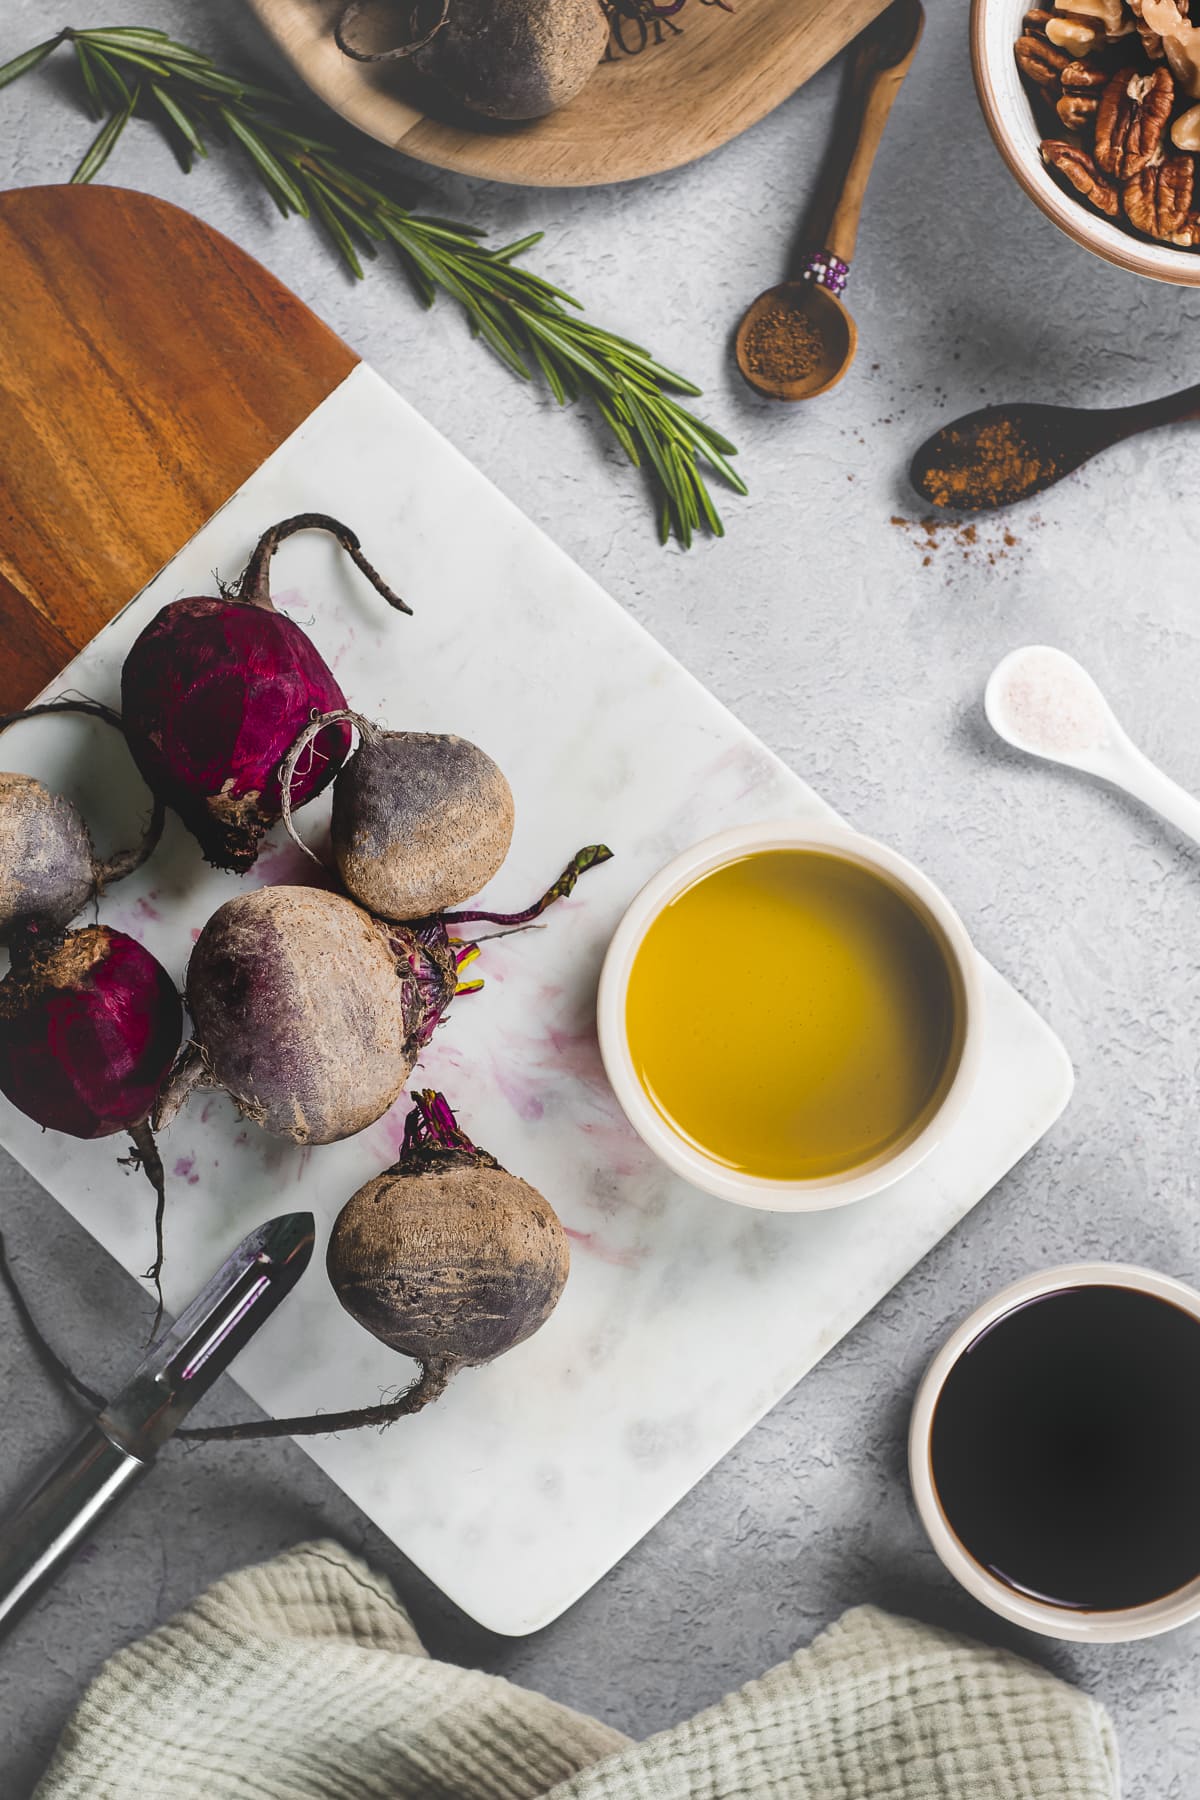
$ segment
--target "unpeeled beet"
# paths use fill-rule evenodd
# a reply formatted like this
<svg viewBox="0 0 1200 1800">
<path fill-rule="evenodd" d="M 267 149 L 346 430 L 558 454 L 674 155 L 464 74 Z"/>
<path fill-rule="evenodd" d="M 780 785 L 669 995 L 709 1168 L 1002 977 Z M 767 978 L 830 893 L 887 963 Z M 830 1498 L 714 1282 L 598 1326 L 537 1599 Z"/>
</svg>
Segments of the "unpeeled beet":
<svg viewBox="0 0 1200 1800">
<path fill-rule="evenodd" d="M 413 933 L 387 926 L 344 897 L 318 889 L 281 885 L 240 894 L 218 908 L 200 935 L 188 966 L 186 992 L 196 1038 L 164 1094 L 157 1119 L 165 1124 L 197 1082 L 226 1090 L 244 1115 L 269 1132 L 305 1144 L 325 1144 L 360 1132 L 387 1111 L 404 1088 L 418 1054 L 452 997 L 457 981 L 456 957 L 443 932 L 425 944 Z"/>
</svg>

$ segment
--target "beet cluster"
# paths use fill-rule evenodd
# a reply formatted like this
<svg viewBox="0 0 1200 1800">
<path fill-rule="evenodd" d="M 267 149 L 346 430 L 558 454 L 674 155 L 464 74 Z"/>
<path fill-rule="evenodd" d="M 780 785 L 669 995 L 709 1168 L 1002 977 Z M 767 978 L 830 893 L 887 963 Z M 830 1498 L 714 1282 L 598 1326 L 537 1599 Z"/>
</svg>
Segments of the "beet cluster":
<svg viewBox="0 0 1200 1800">
<path fill-rule="evenodd" d="M 514 929 L 531 922 L 611 852 L 599 844 L 581 850 L 547 891 L 521 912 L 456 911 L 500 871 L 512 841 L 515 811 L 511 786 L 488 753 L 459 736 L 387 730 L 350 711 L 335 677 L 305 632 L 273 607 L 268 574 L 278 545 L 298 530 L 328 531 L 393 608 L 409 610 L 363 555 L 357 535 L 328 515 L 305 512 L 265 531 L 237 585 L 214 596 L 188 596 L 164 606 L 131 646 L 122 673 L 122 716 L 91 702 L 70 703 L 121 728 L 155 803 L 141 842 L 102 862 L 78 809 L 28 776 L 0 775 L 0 940 L 11 948 L 11 968 L 0 984 L 0 1092 L 43 1127 L 87 1139 L 125 1133 L 157 1191 L 155 1282 L 161 1273 L 164 1177 L 155 1139 L 198 1087 L 223 1091 L 255 1126 L 303 1145 L 326 1145 L 364 1130 L 394 1105 L 454 998 L 483 985 L 462 975 L 479 951 L 464 929 L 485 922 Z M 417 1092 L 400 1160 L 349 1200 L 330 1240 L 328 1274 L 343 1305 L 372 1333 L 419 1363 L 420 1377 L 401 1402 L 323 1420 L 187 1434 L 213 1437 L 386 1421 L 436 1398 L 455 1369 L 492 1360 L 539 1328 L 556 1304 L 568 1271 L 566 1236 L 547 1201 L 468 1140 L 441 1095 Z M 281 817 L 295 838 L 292 813 L 332 782 L 332 863 L 324 886 L 253 887 L 220 905 L 199 934 L 185 977 L 191 1037 L 183 1047 L 184 1007 L 169 972 L 135 939 L 100 923 L 70 928 L 80 913 L 150 853 L 171 807 L 215 866 L 242 873 L 252 867 L 265 834 Z"/>
</svg>

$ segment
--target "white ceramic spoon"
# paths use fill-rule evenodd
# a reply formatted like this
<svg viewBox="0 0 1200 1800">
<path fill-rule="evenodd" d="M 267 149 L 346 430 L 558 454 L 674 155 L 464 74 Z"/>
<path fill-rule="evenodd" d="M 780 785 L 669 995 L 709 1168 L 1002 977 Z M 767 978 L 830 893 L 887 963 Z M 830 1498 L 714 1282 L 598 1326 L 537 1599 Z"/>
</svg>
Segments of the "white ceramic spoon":
<svg viewBox="0 0 1200 1800">
<path fill-rule="evenodd" d="M 1098 777 L 1132 795 L 1194 841 L 1200 842 L 1200 801 L 1167 776 L 1134 745 L 1120 725 L 1095 681 L 1080 664 L 1060 649 L 1033 645 L 1013 651 L 996 666 L 985 688 L 985 711 L 994 730 L 1014 748 Z"/>
</svg>

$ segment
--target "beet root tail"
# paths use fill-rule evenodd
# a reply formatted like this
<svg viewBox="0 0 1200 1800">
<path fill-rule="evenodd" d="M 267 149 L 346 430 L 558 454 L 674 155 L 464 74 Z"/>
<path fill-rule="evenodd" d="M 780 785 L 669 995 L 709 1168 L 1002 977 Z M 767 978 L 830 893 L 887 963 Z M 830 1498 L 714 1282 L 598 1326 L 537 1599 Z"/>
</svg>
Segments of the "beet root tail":
<svg viewBox="0 0 1200 1800">
<path fill-rule="evenodd" d="M 164 1307 L 161 1279 L 164 1260 L 165 1175 L 160 1153 L 149 1121 L 142 1121 L 130 1129 L 131 1155 L 121 1160 L 144 1173 L 154 1189 L 156 1196 L 155 1221 L 155 1258 L 145 1277 L 155 1285 L 156 1311 L 150 1334 L 151 1339 L 156 1335 L 163 1315 Z"/>
<path fill-rule="evenodd" d="M 339 723 L 348 723 L 355 727 L 364 739 L 381 736 L 377 726 L 352 709 L 342 707 L 322 714 L 315 713 L 296 739 L 280 766 L 281 817 L 288 834 L 300 850 L 323 868 L 329 867 L 300 836 L 294 823 L 291 795 L 294 778 L 301 755 L 326 728 Z"/>
<path fill-rule="evenodd" d="M 158 795 L 154 794 L 149 818 L 140 838 L 135 844 L 115 852 L 107 859 L 94 865 L 94 878 L 97 893 L 102 893 L 113 883 L 133 873 L 144 864 L 157 846 L 165 826 L 165 805 Z M 105 703 L 82 697 L 64 696 L 56 700 L 37 703 L 21 710 L 0 714 L 0 732 L 21 721 L 47 715 L 69 713 L 97 718 L 112 727 L 124 738 L 126 734 L 120 714 Z"/>
<path fill-rule="evenodd" d="M 247 1421 L 227 1426 L 182 1428 L 175 1434 L 178 1438 L 194 1442 L 240 1441 L 277 1437 L 328 1435 L 366 1427 L 386 1427 L 401 1418 L 416 1413 L 440 1397 L 458 1365 L 448 1360 L 421 1363 L 417 1379 L 395 1400 L 381 1402 L 373 1406 L 339 1412 L 260 1421 Z"/>
</svg>

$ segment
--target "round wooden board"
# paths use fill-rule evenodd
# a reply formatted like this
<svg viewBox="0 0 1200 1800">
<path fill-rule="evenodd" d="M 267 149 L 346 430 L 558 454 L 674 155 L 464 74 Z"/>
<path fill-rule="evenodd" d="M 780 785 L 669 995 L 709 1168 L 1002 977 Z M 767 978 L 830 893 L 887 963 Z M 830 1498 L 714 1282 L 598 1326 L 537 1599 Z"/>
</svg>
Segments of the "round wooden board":
<svg viewBox="0 0 1200 1800">
<path fill-rule="evenodd" d="M 332 39 L 333 23 L 345 0 L 250 0 L 260 20 L 308 85 L 344 118 L 391 148 L 435 166 L 522 186 L 588 186 L 634 179 L 696 160 L 745 130 L 789 96 L 883 10 L 884 0 L 689 0 L 675 19 L 647 28 L 624 21 L 605 61 L 573 103 L 547 118 L 518 126 L 468 128 L 429 116 L 408 98 L 412 83 L 401 62 L 366 66 L 342 55 Z"/>
</svg>

